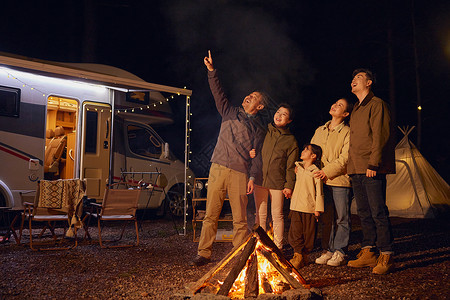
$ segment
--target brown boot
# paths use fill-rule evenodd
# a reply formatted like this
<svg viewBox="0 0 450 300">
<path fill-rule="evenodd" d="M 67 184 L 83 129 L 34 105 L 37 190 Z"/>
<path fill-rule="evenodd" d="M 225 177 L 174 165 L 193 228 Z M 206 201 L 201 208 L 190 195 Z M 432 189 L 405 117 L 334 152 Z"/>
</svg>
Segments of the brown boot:
<svg viewBox="0 0 450 300">
<path fill-rule="evenodd" d="M 377 260 L 376 256 L 374 252 L 372 252 L 370 248 L 363 248 L 359 253 L 356 260 L 350 260 L 347 265 L 351 267 L 366 267 L 368 266 L 373 267 L 377 264 Z"/>
<path fill-rule="evenodd" d="M 394 261 L 392 255 L 393 254 L 385 254 L 381 253 L 377 261 L 377 265 L 373 268 L 372 273 L 381 275 L 386 274 L 393 270 L 394 266 Z"/>
<path fill-rule="evenodd" d="M 305 258 L 302 254 L 295 252 L 293 257 L 290 261 L 291 264 L 297 269 L 299 269 L 305 266 Z"/>
</svg>

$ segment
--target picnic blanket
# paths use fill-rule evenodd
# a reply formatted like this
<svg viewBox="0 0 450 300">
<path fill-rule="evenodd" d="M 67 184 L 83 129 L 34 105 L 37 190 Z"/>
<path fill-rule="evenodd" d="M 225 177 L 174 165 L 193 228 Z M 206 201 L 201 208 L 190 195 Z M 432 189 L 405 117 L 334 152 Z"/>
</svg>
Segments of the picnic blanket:
<svg viewBox="0 0 450 300">
<path fill-rule="evenodd" d="M 82 226 L 81 218 L 82 212 L 82 199 L 85 194 L 86 189 L 86 185 L 84 181 L 79 179 L 61 179 L 57 180 L 41 180 L 38 184 L 38 191 L 36 194 L 37 199 L 35 199 L 35 215 L 49 215 L 65 213 L 68 217 L 69 229 L 65 235 L 69 237 L 74 236 L 74 228 L 81 228 Z"/>
</svg>

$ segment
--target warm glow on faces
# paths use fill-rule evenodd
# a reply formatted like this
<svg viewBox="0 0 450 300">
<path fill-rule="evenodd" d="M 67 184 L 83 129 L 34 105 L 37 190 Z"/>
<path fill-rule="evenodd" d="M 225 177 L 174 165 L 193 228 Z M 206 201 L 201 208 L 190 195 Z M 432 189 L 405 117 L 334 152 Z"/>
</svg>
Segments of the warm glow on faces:
<svg viewBox="0 0 450 300">
<path fill-rule="evenodd" d="M 349 114 L 347 111 L 347 102 L 343 99 L 338 99 L 331 107 L 329 113 L 331 116 L 339 118 L 344 118 Z"/>
<path fill-rule="evenodd" d="M 245 97 L 242 103 L 242 106 L 247 114 L 251 114 L 252 115 L 256 114 L 259 110 L 263 109 L 264 107 L 261 103 L 261 98 L 262 98 L 261 94 L 257 92 L 254 92 L 249 95 Z"/>
<path fill-rule="evenodd" d="M 309 145 L 305 147 L 301 153 L 300 159 L 304 161 L 314 161 L 316 156 L 312 151 L 311 149 L 311 145 Z"/>
<path fill-rule="evenodd" d="M 370 88 L 371 84 L 372 84 L 372 80 L 368 79 L 366 73 L 362 72 L 361 72 L 357 74 L 356 74 L 353 79 L 351 83 L 352 93 L 354 93 Z"/>
<path fill-rule="evenodd" d="M 284 107 L 280 107 L 276 113 L 274 115 L 274 122 L 275 126 L 279 128 L 285 127 L 293 120 L 290 120 L 290 114 L 288 109 Z"/>
</svg>

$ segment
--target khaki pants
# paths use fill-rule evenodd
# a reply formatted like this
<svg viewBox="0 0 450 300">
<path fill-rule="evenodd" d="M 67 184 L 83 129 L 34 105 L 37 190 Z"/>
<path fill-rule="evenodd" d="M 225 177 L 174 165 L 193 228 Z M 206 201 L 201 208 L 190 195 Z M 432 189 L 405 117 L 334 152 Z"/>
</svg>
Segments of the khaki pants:
<svg viewBox="0 0 450 300">
<path fill-rule="evenodd" d="M 202 226 L 198 249 L 198 255 L 208 258 L 210 258 L 212 245 L 216 237 L 218 221 L 226 195 L 228 194 L 230 205 L 232 210 L 233 222 L 233 247 L 242 243 L 248 234 L 246 215 L 246 209 L 248 200 L 246 192 L 247 188 L 247 175 L 220 165 L 213 163 L 211 166 L 208 180 L 206 214 Z"/>
</svg>

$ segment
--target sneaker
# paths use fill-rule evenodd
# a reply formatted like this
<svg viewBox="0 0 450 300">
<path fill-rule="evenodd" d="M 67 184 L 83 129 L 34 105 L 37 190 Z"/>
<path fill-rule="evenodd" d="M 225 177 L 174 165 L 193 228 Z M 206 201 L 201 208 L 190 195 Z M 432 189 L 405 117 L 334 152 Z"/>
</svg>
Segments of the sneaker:
<svg viewBox="0 0 450 300">
<path fill-rule="evenodd" d="M 302 254 L 296 252 L 295 254 L 294 252 L 294 256 L 290 261 L 290 263 L 298 270 L 306 265 L 308 260 L 308 256 L 305 254 L 302 255 Z"/>
<path fill-rule="evenodd" d="M 326 264 L 330 266 L 338 266 L 342 265 L 345 261 L 345 256 L 342 252 L 338 251 L 335 251 L 333 254 L 332 258 L 328 260 Z"/>
<path fill-rule="evenodd" d="M 347 265 L 351 267 L 366 267 L 368 266 L 373 267 L 377 265 L 377 259 L 375 253 L 371 251 L 371 248 L 363 248 L 359 253 L 356 260 L 350 260 Z"/>
<path fill-rule="evenodd" d="M 394 267 L 394 263 L 393 259 L 392 254 L 385 254 L 381 253 L 377 261 L 377 265 L 373 268 L 372 273 L 381 275 L 389 273 Z"/>
<path fill-rule="evenodd" d="M 208 264 L 211 260 L 210 258 L 202 257 L 204 256 L 197 255 L 190 263 L 191 266 L 200 266 Z"/>
<path fill-rule="evenodd" d="M 328 260 L 330 260 L 333 256 L 333 252 L 327 251 L 325 252 L 323 252 L 323 254 L 315 260 L 315 263 L 318 264 L 327 264 Z"/>
</svg>

